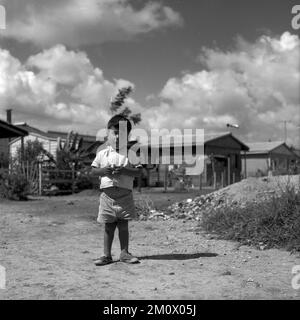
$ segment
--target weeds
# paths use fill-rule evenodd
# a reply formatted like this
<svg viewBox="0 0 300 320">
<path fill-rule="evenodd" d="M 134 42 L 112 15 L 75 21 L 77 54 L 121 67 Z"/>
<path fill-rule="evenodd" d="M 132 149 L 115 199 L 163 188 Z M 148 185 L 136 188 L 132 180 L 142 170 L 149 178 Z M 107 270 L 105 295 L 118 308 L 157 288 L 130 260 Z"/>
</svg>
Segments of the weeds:
<svg viewBox="0 0 300 320">
<path fill-rule="evenodd" d="M 248 205 L 244 208 L 232 207 L 228 207 L 224 209 L 213 209 L 209 212 L 203 215 L 202 224 L 203 228 L 207 231 L 212 232 L 218 235 L 223 239 L 240 241 L 244 244 L 249 244 L 257 246 L 263 245 L 269 248 L 273 247 L 278 248 L 284 248 L 289 250 L 300 251 L 300 191 L 288 182 L 281 190 L 280 195 L 275 195 L 269 200 L 259 204 L 252 204 Z"/>
<path fill-rule="evenodd" d="M 138 216 L 148 216 L 150 215 L 150 211 L 154 209 L 154 203 L 150 198 L 149 196 L 142 195 L 135 199 L 135 205 Z"/>
<path fill-rule="evenodd" d="M 0 170 L 0 198 L 4 198 L 12 200 L 27 200 L 27 197 L 29 193 L 30 187 L 30 186 L 25 176 L 23 175 L 19 172 L 13 172 L 9 174 L 6 170 Z"/>
</svg>

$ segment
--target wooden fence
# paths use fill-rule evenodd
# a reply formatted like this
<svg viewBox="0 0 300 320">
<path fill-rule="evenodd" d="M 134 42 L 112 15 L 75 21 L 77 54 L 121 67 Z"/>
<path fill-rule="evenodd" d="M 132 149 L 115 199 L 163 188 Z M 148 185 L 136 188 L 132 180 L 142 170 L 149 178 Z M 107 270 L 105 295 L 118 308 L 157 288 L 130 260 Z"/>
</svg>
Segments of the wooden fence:
<svg viewBox="0 0 300 320">
<path fill-rule="evenodd" d="M 22 176 L 29 182 L 29 194 L 38 195 L 73 193 L 78 191 L 77 184 L 80 188 L 80 183 L 88 183 L 91 187 L 95 188 L 99 187 L 99 178 L 91 176 L 89 173 L 89 169 L 77 170 L 74 169 L 70 170 L 64 170 L 46 167 L 40 163 L 32 162 L 33 163 L 24 162 L 23 163 L 15 165 L 7 169 L 1 168 L 2 175 L 15 174 Z"/>
<path fill-rule="evenodd" d="M 13 167 L 7 168 L 0 168 L 1 171 L 4 175 L 5 176 L 13 174 L 18 176 L 23 177 L 28 181 L 29 185 L 29 192 L 30 194 L 34 194 L 38 193 L 39 186 L 38 181 L 39 175 L 38 166 L 34 163 L 25 162 L 20 164 L 12 166 Z"/>
<path fill-rule="evenodd" d="M 98 187 L 99 183 L 99 178 L 91 176 L 87 174 L 86 170 L 76 170 L 74 169 L 70 170 L 54 169 L 44 168 L 39 164 L 39 195 L 46 194 L 56 193 L 59 189 L 59 194 L 68 193 L 66 194 L 77 192 L 77 183 L 83 174 L 91 182 L 94 188 Z"/>
<path fill-rule="evenodd" d="M 55 191 L 53 188 L 54 185 L 61 193 L 74 193 L 75 191 L 76 174 L 74 169 L 72 170 L 51 169 L 47 169 L 43 168 L 39 164 L 39 194 L 47 193 L 47 191 L 51 193 L 51 191 Z"/>
</svg>

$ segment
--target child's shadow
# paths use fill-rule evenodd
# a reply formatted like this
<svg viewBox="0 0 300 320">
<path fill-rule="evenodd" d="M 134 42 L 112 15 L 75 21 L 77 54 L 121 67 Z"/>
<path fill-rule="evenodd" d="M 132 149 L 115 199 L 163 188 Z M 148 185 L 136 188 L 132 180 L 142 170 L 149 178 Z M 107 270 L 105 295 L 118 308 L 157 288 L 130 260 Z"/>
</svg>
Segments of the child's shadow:
<svg viewBox="0 0 300 320">
<path fill-rule="evenodd" d="M 166 254 L 156 255 L 144 256 L 138 258 L 141 260 L 184 260 L 195 259 L 203 257 L 215 257 L 219 255 L 215 253 L 211 253 L 207 252 L 208 253 L 203 253 L 183 254 Z"/>
</svg>

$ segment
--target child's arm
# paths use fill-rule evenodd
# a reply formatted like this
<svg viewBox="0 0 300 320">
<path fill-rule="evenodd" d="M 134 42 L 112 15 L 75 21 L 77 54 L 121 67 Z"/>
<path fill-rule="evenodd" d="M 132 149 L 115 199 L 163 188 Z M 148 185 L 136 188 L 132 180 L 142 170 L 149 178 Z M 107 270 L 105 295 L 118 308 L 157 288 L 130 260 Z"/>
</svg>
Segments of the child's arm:
<svg viewBox="0 0 300 320">
<path fill-rule="evenodd" d="M 108 166 L 101 168 L 92 167 L 91 175 L 94 176 L 98 176 L 102 177 L 106 176 L 110 177 L 112 174 L 113 170 L 114 169 Z"/>
<path fill-rule="evenodd" d="M 139 177 L 141 174 L 141 170 L 138 168 L 127 166 L 122 166 L 114 169 L 114 174 L 118 174 L 127 175 L 133 177 Z"/>
<path fill-rule="evenodd" d="M 139 168 L 129 167 L 124 167 L 123 170 L 123 174 L 126 175 L 134 177 L 139 177 L 141 174 L 141 170 Z"/>
</svg>

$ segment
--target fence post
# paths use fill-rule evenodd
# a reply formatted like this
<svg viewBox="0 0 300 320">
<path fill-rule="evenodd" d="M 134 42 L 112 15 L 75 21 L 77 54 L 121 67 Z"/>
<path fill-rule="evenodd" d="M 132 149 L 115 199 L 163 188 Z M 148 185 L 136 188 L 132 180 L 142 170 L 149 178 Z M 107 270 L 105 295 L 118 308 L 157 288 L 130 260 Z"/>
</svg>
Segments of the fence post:
<svg viewBox="0 0 300 320">
<path fill-rule="evenodd" d="M 42 164 L 40 161 L 38 164 L 38 168 L 39 184 L 39 194 L 41 197 L 42 193 Z"/>
<path fill-rule="evenodd" d="M 221 174 L 221 185 L 223 189 L 224 186 L 224 171 L 222 171 Z"/>
<path fill-rule="evenodd" d="M 213 174 L 213 188 L 216 189 L 216 185 L 217 179 L 216 171 L 214 171 Z"/>
<path fill-rule="evenodd" d="M 202 190 L 202 172 L 199 177 L 199 190 Z"/>
<path fill-rule="evenodd" d="M 75 188 L 75 163 L 72 163 L 72 194 L 74 194 Z"/>
<path fill-rule="evenodd" d="M 232 184 L 231 183 L 231 166 L 230 155 L 228 155 L 227 160 L 227 167 L 228 173 L 227 171 L 228 177 L 227 176 L 228 181 L 228 185 Z"/>
<path fill-rule="evenodd" d="M 167 190 L 168 176 L 168 166 L 166 163 L 164 170 L 164 192 L 168 191 Z"/>
</svg>

